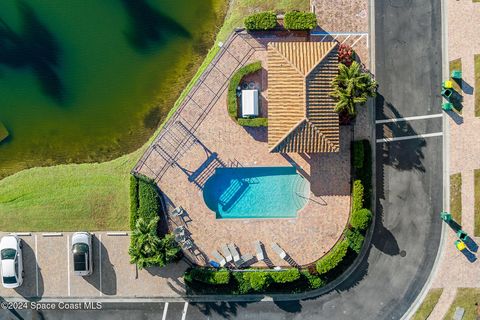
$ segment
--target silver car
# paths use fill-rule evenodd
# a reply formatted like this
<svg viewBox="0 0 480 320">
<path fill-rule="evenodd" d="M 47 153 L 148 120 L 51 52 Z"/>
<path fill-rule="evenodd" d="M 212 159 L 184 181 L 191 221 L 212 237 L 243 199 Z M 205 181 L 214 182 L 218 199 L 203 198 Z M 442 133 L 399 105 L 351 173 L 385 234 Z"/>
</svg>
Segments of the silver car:
<svg viewBox="0 0 480 320">
<path fill-rule="evenodd" d="M 92 237 L 90 233 L 86 232 L 77 232 L 72 235 L 72 243 L 73 265 L 73 271 L 75 275 L 82 276 L 86 276 L 91 275 L 93 270 L 92 255 Z"/>
<path fill-rule="evenodd" d="M 0 242 L 1 273 L 2 283 L 5 288 L 16 288 L 22 285 L 23 281 L 23 269 L 22 248 L 22 244 L 21 240 L 18 236 L 14 235 L 3 236 Z"/>
</svg>

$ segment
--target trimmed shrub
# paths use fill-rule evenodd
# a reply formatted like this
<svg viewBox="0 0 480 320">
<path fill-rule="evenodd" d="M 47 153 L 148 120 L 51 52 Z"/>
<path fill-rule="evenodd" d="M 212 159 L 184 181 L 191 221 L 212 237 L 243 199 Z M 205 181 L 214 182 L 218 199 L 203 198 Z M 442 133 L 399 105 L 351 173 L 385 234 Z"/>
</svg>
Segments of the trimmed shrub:
<svg viewBox="0 0 480 320">
<path fill-rule="evenodd" d="M 253 118 L 249 119 L 245 118 L 238 118 L 238 120 L 237 121 L 239 125 L 247 127 L 263 127 L 268 126 L 268 118 Z"/>
<path fill-rule="evenodd" d="M 353 185 L 352 196 L 352 214 L 359 210 L 363 208 L 364 196 L 364 188 L 361 180 L 355 180 Z"/>
<path fill-rule="evenodd" d="M 231 273 L 226 269 L 222 269 L 218 270 L 205 268 L 192 268 L 187 270 L 184 276 L 185 280 L 190 282 L 194 281 L 198 281 L 204 283 L 212 285 L 219 285 L 228 284 L 230 280 Z"/>
<path fill-rule="evenodd" d="M 333 269 L 341 262 L 346 255 L 349 246 L 349 242 L 346 238 L 340 242 L 326 255 L 316 262 L 316 268 L 317 272 L 321 275 L 324 274 Z"/>
<path fill-rule="evenodd" d="M 364 164 L 364 145 L 363 140 L 359 140 L 361 141 L 354 141 L 353 146 L 353 164 L 354 168 L 359 169 L 363 168 Z"/>
<path fill-rule="evenodd" d="M 349 247 L 358 254 L 360 251 L 362 247 L 365 237 L 356 229 L 352 230 L 348 228 L 345 235 L 349 242 Z"/>
<path fill-rule="evenodd" d="M 352 47 L 346 44 L 340 44 L 338 48 L 338 62 L 343 64 L 349 67 L 352 63 L 355 58 L 355 52 L 352 48 Z"/>
<path fill-rule="evenodd" d="M 252 290 L 257 291 L 263 291 L 269 286 L 272 281 L 272 280 L 269 274 L 265 272 L 245 272 L 243 276 L 244 280 L 249 281 Z"/>
<path fill-rule="evenodd" d="M 325 286 L 326 282 L 318 275 L 314 275 L 310 273 L 307 271 L 302 271 L 301 274 L 302 277 L 306 279 L 305 280 L 308 284 L 308 288 L 311 289 L 316 289 Z"/>
<path fill-rule="evenodd" d="M 295 281 L 299 279 L 300 277 L 300 272 L 297 268 L 288 269 L 288 270 L 273 272 L 268 273 L 271 277 L 274 283 L 286 283 Z"/>
<path fill-rule="evenodd" d="M 372 214 L 370 210 L 365 208 L 361 209 L 353 212 L 350 221 L 350 225 L 354 228 L 361 230 L 363 230 L 367 229 L 369 225 L 372 218 Z"/>
<path fill-rule="evenodd" d="M 247 30 L 265 30 L 274 29 L 277 24 L 276 14 L 271 11 L 266 11 L 264 12 L 257 13 L 249 16 L 244 19 L 244 25 Z"/>
<path fill-rule="evenodd" d="M 317 25 L 316 15 L 311 12 L 304 12 L 292 11 L 286 13 L 284 19 L 284 25 L 286 29 L 293 30 L 309 30 L 314 29 Z"/>
<path fill-rule="evenodd" d="M 139 178 L 138 193 L 139 203 L 137 216 L 146 219 L 151 219 L 158 215 L 161 210 L 160 199 L 155 183 L 149 179 L 143 178 Z"/>
<path fill-rule="evenodd" d="M 135 227 L 137 216 L 139 202 L 138 195 L 138 179 L 133 175 L 131 175 L 130 178 L 130 221 L 129 219 L 130 226 L 130 230 L 133 230 Z"/>
<path fill-rule="evenodd" d="M 227 98 L 227 102 L 228 112 L 230 116 L 233 120 L 237 121 L 238 114 L 237 99 L 237 88 L 241 82 L 242 78 L 248 74 L 261 70 L 262 66 L 261 61 L 257 61 L 250 64 L 244 66 L 235 72 L 235 74 L 231 77 L 228 90 Z M 251 119 L 245 119 L 248 120 L 253 120 Z"/>
</svg>

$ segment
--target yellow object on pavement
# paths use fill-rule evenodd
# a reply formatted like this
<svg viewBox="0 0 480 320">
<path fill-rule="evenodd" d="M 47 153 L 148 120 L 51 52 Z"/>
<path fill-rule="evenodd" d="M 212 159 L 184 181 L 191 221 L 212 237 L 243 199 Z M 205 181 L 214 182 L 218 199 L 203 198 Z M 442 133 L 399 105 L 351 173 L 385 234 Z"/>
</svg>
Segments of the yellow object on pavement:
<svg viewBox="0 0 480 320">
<path fill-rule="evenodd" d="M 461 251 L 467 248 L 466 247 L 466 246 L 464 242 L 462 241 L 457 241 L 456 244 L 457 249 Z"/>
<path fill-rule="evenodd" d="M 445 89 L 449 89 L 453 88 L 453 84 L 451 80 L 446 80 L 445 82 L 444 80 L 443 86 Z"/>
</svg>

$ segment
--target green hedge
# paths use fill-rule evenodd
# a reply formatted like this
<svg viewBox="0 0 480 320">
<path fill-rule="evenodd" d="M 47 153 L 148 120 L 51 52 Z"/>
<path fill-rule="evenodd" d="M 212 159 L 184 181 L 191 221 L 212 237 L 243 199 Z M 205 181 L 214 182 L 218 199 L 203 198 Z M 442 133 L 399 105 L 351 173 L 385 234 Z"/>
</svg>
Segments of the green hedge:
<svg viewBox="0 0 480 320">
<path fill-rule="evenodd" d="M 237 99 L 236 92 L 237 88 L 240 84 L 242 78 L 248 74 L 261 70 L 262 66 L 261 61 L 257 61 L 250 64 L 244 66 L 237 71 L 235 73 L 230 80 L 227 97 L 227 102 L 228 112 L 230 116 L 233 120 L 237 121 L 238 114 Z M 251 118 L 247 120 L 252 120 Z"/>
<path fill-rule="evenodd" d="M 249 16 L 244 19 L 244 25 L 247 30 L 267 30 L 274 29 L 277 24 L 276 14 L 271 11 L 266 11 L 264 12 L 257 13 Z"/>
<path fill-rule="evenodd" d="M 370 210 L 365 208 L 363 208 L 354 212 L 353 212 L 350 220 L 350 224 L 353 228 L 361 230 L 363 230 L 367 229 L 369 225 L 372 218 L 372 214 Z"/>
<path fill-rule="evenodd" d="M 226 269 L 222 269 L 218 270 L 205 268 L 192 268 L 187 270 L 184 276 L 186 281 L 191 282 L 195 280 L 206 284 L 217 285 L 228 284 L 230 280 L 230 272 Z"/>
<path fill-rule="evenodd" d="M 268 126 L 268 118 L 249 118 L 251 119 L 243 118 L 238 118 L 238 120 L 237 121 L 239 125 L 247 127 L 263 127 Z"/>
<path fill-rule="evenodd" d="M 364 146 L 364 142 L 360 140 L 361 141 L 354 141 L 353 146 L 353 165 L 355 169 L 359 169 L 363 168 L 364 164 L 364 152 L 365 154 Z"/>
<path fill-rule="evenodd" d="M 349 243 L 348 239 L 344 239 L 335 245 L 335 246 L 332 250 L 319 260 L 317 261 L 316 265 L 316 269 L 319 274 L 324 274 L 333 269 L 341 262 L 346 255 L 349 247 Z"/>
<path fill-rule="evenodd" d="M 309 30 L 314 29 L 317 25 L 316 15 L 311 12 L 303 12 L 293 11 L 285 13 L 284 21 L 284 25 L 286 29 L 293 30 Z"/>
<path fill-rule="evenodd" d="M 319 275 L 309 273 L 311 272 L 306 271 L 302 271 L 301 274 L 302 278 L 304 278 L 308 284 L 308 289 L 313 290 L 313 289 L 317 289 L 321 287 L 325 286 L 326 282 L 327 281 L 323 280 Z"/>
<path fill-rule="evenodd" d="M 359 210 L 363 208 L 364 198 L 364 187 L 361 180 L 355 180 L 353 185 L 352 196 L 352 214 Z"/>
<path fill-rule="evenodd" d="M 130 221 L 129 219 L 130 226 L 130 230 L 134 230 L 136 222 L 139 203 L 138 190 L 138 179 L 133 175 L 131 175 L 130 178 Z"/>
<path fill-rule="evenodd" d="M 146 177 L 139 176 L 138 195 L 139 199 L 138 216 L 146 219 L 150 219 L 158 215 L 161 209 L 160 197 L 158 193 L 157 187 L 154 181 Z"/>
<path fill-rule="evenodd" d="M 345 235 L 349 242 L 349 246 L 354 252 L 359 253 L 362 247 L 365 237 L 361 234 L 359 230 L 352 230 L 348 229 Z"/>
</svg>

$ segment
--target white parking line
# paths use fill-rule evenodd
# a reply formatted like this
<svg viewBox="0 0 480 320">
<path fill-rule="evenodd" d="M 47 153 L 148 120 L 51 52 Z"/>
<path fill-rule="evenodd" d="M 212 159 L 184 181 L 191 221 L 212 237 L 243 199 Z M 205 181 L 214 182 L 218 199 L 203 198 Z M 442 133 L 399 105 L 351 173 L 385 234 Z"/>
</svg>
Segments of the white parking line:
<svg viewBox="0 0 480 320">
<path fill-rule="evenodd" d="M 70 256 L 69 252 L 70 254 L 69 236 L 67 236 L 67 269 L 68 287 L 68 296 L 72 295 L 71 294 L 70 281 L 70 262 L 69 258 Z"/>
<path fill-rule="evenodd" d="M 36 277 L 36 295 L 38 298 L 39 294 L 39 285 L 38 280 L 39 282 L 38 271 L 38 257 L 37 240 L 37 236 L 35 233 L 35 259 Z"/>
<path fill-rule="evenodd" d="M 51 233 L 43 233 L 42 236 L 47 237 L 58 237 L 63 236 L 63 234 L 59 232 L 55 232 Z"/>
<path fill-rule="evenodd" d="M 167 302 L 165 302 L 164 310 L 163 311 L 162 320 L 166 320 L 166 317 L 168 309 L 169 303 Z"/>
<path fill-rule="evenodd" d="M 186 318 L 187 311 L 188 307 L 188 302 L 185 302 L 185 303 L 182 313 L 182 320 L 185 320 Z"/>
<path fill-rule="evenodd" d="M 352 49 L 356 44 L 358 42 L 365 36 L 363 35 L 362 35 L 351 45 Z"/>
<path fill-rule="evenodd" d="M 380 124 L 387 123 L 404 121 L 419 120 L 425 119 L 442 117 L 444 115 L 441 113 L 437 114 L 435 114 L 419 116 L 413 116 L 409 117 L 397 118 L 386 119 L 376 120 L 376 124 Z"/>
<path fill-rule="evenodd" d="M 390 138 L 385 138 L 377 139 L 376 142 L 379 143 L 386 143 L 396 141 L 407 140 L 421 138 L 426 138 L 431 137 L 442 136 L 443 134 L 443 132 L 435 132 L 437 133 L 433 133 L 418 135 L 406 136 Z"/>
<path fill-rule="evenodd" d="M 98 237 L 99 241 L 98 249 L 99 251 L 99 286 L 100 296 L 104 295 L 103 294 L 102 289 L 102 262 L 101 245 L 101 235 L 100 233 Z"/>
<path fill-rule="evenodd" d="M 351 36 L 352 35 L 348 35 L 341 43 L 342 44 L 346 42 Z"/>
</svg>

